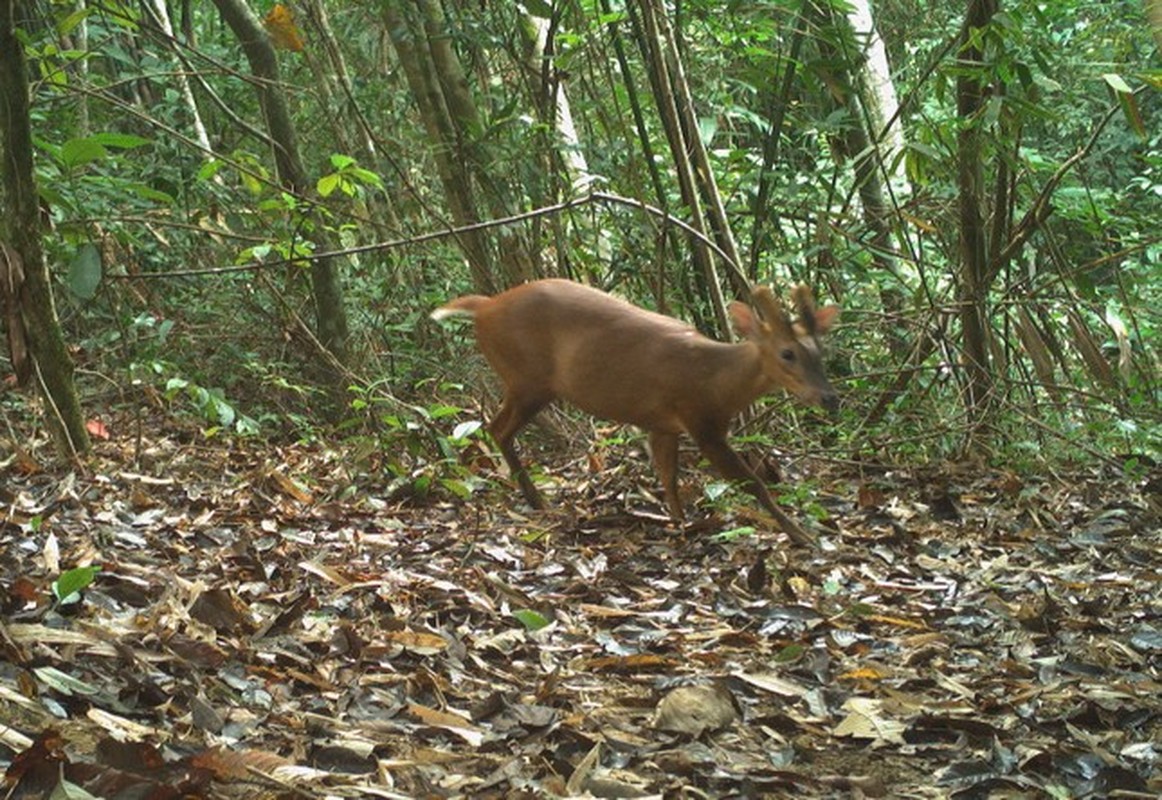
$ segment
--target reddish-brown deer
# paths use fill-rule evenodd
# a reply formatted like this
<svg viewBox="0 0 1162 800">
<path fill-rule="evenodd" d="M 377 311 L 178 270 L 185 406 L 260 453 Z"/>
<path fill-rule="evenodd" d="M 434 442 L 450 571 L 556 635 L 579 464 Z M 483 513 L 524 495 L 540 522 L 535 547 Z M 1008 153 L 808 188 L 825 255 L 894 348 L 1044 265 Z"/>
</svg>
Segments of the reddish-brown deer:
<svg viewBox="0 0 1162 800">
<path fill-rule="evenodd" d="M 638 307 L 600 291 L 568 280 L 548 279 L 523 284 L 495 296 L 470 295 L 454 299 L 432 313 L 433 320 L 462 315 L 474 318 L 478 346 L 504 384 L 504 401 L 488 427 L 526 499 L 536 509 L 544 504 L 516 453 L 514 438 L 539 410 L 560 398 L 594 415 L 640 427 L 647 432 L 652 456 L 672 518 L 681 522 L 683 513 L 677 482 L 679 435 L 687 433 L 724 478 L 741 483 L 798 543 L 812 543 L 812 538 L 777 506 L 764 485 L 726 440 L 731 420 L 758 397 L 780 386 L 807 403 L 834 409 L 839 401 L 821 366 L 820 337 L 833 325 L 839 310 L 836 306 L 816 308 L 809 288 L 799 285 L 791 294 L 800 318 L 792 322 L 766 286 L 755 287 L 751 295 L 761 319 L 743 302 L 733 302 L 728 309 L 743 342 L 729 345 L 704 337 L 686 323 Z"/>
</svg>

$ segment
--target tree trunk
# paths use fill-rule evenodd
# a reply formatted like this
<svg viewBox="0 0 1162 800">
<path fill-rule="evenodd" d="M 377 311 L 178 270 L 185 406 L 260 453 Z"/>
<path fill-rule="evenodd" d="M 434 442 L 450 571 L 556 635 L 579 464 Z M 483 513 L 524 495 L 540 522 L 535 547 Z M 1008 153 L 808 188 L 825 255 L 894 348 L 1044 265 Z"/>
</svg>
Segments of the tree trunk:
<svg viewBox="0 0 1162 800">
<path fill-rule="evenodd" d="M 869 248 L 874 266 L 885 277 L 898 275 L 893 232 L 898 236 L 898 248 L 906 250 L 908 244 L 900 227 L 892 224 L 894 215 L 886 200 L 890 195 L 889 174 L 893 148 L 903 147 L 898 120 L 893 121 L 897 105 L 884 50 L 865 2 L 854 2 L 845 17 L 830 9 L 816 9 L 819 26 L 831 26 L 837 35 L 820 37 L 824 64 L 833 64 L 838 72 L 828 80 L 836 106 L 846 110 L 849 120 L 844 134 L 832 141 L 839 156 L 852 159 L 855 185 L 864 224 L 870 232 Z M 886 329 L 887 346 L 897 364 L 902 365 L 919 348 L 907 342 L 897 322 L 902 318 L 905 302 L 897 279 L 875 281 L 882 308 L 890 321 Z M 858 50 L 850 51 L 829 44 L 834 40 L 846 43 L 853 39 Z M 886 389 L 894 396 L 881 398 L 881 404 L 889 404 L 899 390 L 899 380 Z M 891 143 L 893 129 L 898 143 Z"/>
<path fill-rule="evenodd" d="M 464 144 L 465 138 L 476 135 L 474 130 L 459 130 L 454 122 L 440 77 L 435 66 L 424 23 L 409 0 L 386 0 L 383 9 L 389 33 L 420 114 L 422 123 L 433 141 L 433 159 L 455 225 L 459 227 L 480 223 L 473 187 L 472 174 Z M 499 287 L 494 275 L 494 258 L 487 235 L 481 230 L 460 231 L 456 238 L 466 258 L 477 291 L 491 295 Z M 461 107 L 459 119 L 464 120 L 466 112 Z"/>
<path fill-rule="evenodd" d="M 3 281 L 10 341 L 27 344 L 28 366 L 22 369 L 19 352 L 12 352 L 14 367 L 34 378 L 47 407 L 47 426 L 62 457 L 73 459 L 89 450 L 90 443 L 73 378 L 73 365 L 62 335 L 52 295 L 50 278 L 41 245 L 39 196 L 35 182 L 29 110 L 29 92 L 23 46 L 15 34 L 15 0 L 0 0 L 0 151 L 3 155 L 0 225 L 0 277 Z"/>
<path fill-rule="evenodd" d="M 208 160 L 211 156 L 212 150 L 210 140 L 194 97 L 188 75 L 196 73 L 196 69 L 190 64 L 183 50 L 175 44 L 172 49 L 184 70 L 175 70 L 175 76 L 181 96 L 189 114 L 196 140 L 201 150 L 201 157 Z M 153 21 L 171 40 L 176 38 L 168 10 L 167 0 L 151 0 L 145 6 L 146 10 L 154 15 Z"/>
<path fill-rule="evenodd" d="M 861 91 L 860 98 L 867 115 L 869 132 L 877 150 L 877 161 L 884 175 L 890 178 L 902 177 L 902 171 L 896 163 L 904 147 L 904 133 L 899 117 L 899 105 L 884 44 L 875 26 L 869 0 L 849 0 L 847 20 L 855 34 L 862 56 L 856 74 Z"/>
<path fill-rule="evenodd" d="M 480 197 L 494 218 L 509 216 L 518 210 L 506 181 L 497 179 L 488 169 L 491 159 L 481 143 L 481 132 L 484 128 L 465 72 L 453 47 L 450 29 L 440 0 L 412 0 L 417 4 L 422 23 L 422 30 L 439 88 L 447 105 L 456 136 L 455 142 L 463 162 L 479 190 Z M 533 278 L 533 261 L 530 248 L 514 228 L 501 227 L 497 230 L 498 252 L 503 255 L 495 262 L 504 274 L 504 284 L 511 285 Z"/>
<path fill-rule="evenodd" d="M 688 224 L 698 233 L 706 235 L 709 227 L 699 189 L 695 166 L 690 155 L 694 147 L 701 147 L 701 143 L 689 140 L 685 132 L 668 55 L 669 48 L 664 40 L 660 18 L 663 11 L 654 7 L 654 0 L 640 0 L 639 7 L 642 23 L 641 37 L 639 41 L 650 79 L 659 113 L 668 141 L 682 199 L 687 208 Z M 711 300 L 718 329 L 726 333 L 730 330 L 718 275 L 710 248 L 699 238 L 691 238 L 690 245 L 695 263 L 700 271 L 704 288 Z"/>
<path fill-rule="evenodd" d="M 979 117 L 987 86 L 980 76 L 966 70 L 957 80 L 958 113 L 961 118 L 961 130 L 958 136 L 958 167 L 960 264 L 958 288 L 959 313 L 962 327 L 962 344 L 965 372 L 966 410 L 974 430 L 984 420 L 993 386 L 989 354 L 989 328 L 987 322 L 987 297 L 990 282 L 984 205 L 983 130 Z M 959 59 L 964 65 L 983 65 L 984 55 L 973 42 L 972 32 L 987 25 L 998 10 L 999 0 L 970 0 Z"/>
<path fill-rule="evenodd" d="M 778 215 L 772 213 L 770 197 L 773 186 L 773 168 L 779 157 L 782 138 L 783 122 L 791 102 L 791 93 L 800 62 L 800 54 L 806 31 L 808 8 L 801 8 L 797 17 L 788 57 L 783 60 L 782 82 L 776 92 L 773 80 L 764 103 L 768 126 L 763 139 L 763 158 L 758 177 L 758 186 L 752 208 L 752 229 L 746 275 L 753 281 L 757 280 L 761 255 L 772 239 L 767 233 L 768 221 L 773 221 L 772 228 L 778 228 Z"/>
<path fill-rule="evenodd" d="M 257 79 L 255 85 L 265 122 L 273 143 L 274 158 L 280 183 L 296 195 L 305 196 L 311 189 L 300 157 L 295 130 L 281 85 L 276 54 L 267 34 L 243 0 L 213 0 L 223 18 L 237 37 Z M 310 269 L 318 338 L 325 349 L 343 365 L 348 361 L 348 328 L 338 270 L 332 259 L 313 259 Z M 330 370 L 326 370 L 333 381 L 340 378 Z M 322 249 L 330 249 L 324 240 Z"/>
<path fill-rule="evenodd" d="M 594 181 L 578 134 L 565 88 L 554 74 L 550 36 L 552 27 L 551 20 L 526 11 L 525 16 L 526 25 L 521 27 L 525 37 L 527 66 L 542 100 L 539 106 L 542 110 L 542 117 L 555 133 L 560 146 L 558 150 L 560 159 L 570 183 L 570 197 L 584 194 Z M 603 238 L 608 239 L 608 233 L 598 232 Z"/>
<path fill-rule="evenodd" d="M 1162 52 L 1162 0 L 1145 0 L 1145 9 L 1148 23 L 1152 35 L 1159 51 Z"/>
<path fill-rule="evenodd" d="M 545 127 L 553 132 L 551 143 L 546 149 L 550 155 L 544 159 L 542 174 L 549 176 L 564 174 L 569 184 L 563 187 L 559 179 L 550 178 L 549 190 L 556 201 L 563 195 L 569 198 L 577 198 L 591 191 L 600 178 L 592 174 L 573 115 L 565 84 L 555 65 L 555 37 L 558 20 L 539 16 L 531 11 L 525 11 L 520 29 L 522 37 L 522 54 L 537 109 Z M 593 249 L 599 263 L 610 264 L 613 260 L 613 248 L 610 229 L 599 226 L 591 232 L 595 238 Z M 558 253 L 567 252 L 568 239 L 558 215 L 548 222 L 553 227 Z"/>
<path fill-rule="evenodd" d="M 727 271 L 730 284 L 736 296 L 745 299 L 750 298 L 751 288 L 741 268 L 741 260 L 735 238 L 718 188 L 714 170 L 701 134 L 693 99 L 680 53 L 665 14 L 658 14 L 660 41 L 664 49 L 664 63 L 669 73 L 687 151 L 692 162 L 695 180 L 702 197 L 715 242 L 730 260 Z M 711 295 L 720 303 L 719 291 L 715 288 Z M 729 333 L 728 325 L 722 332 Z"/>
<path fill-rule="evenodd" d="M 656 158 L 651 137 L 634 78 L 634 71 L 630 66 L 619 23 L 612 13 L 610 0 L 601 0 L 603 14 L 610 19 L 608 26 L 619 70 L 617 76 L 625 90 L 641 155 L 640 161 L 649 176 L 655 203 L 665 214 L 670 212 L 668 198 L 659 166 L 660 160 Z M 665 278 L 665 264 L 675 260 L 666 257 L 668 251 L 676 253 L 680 251 L 680 240 L 674 226 L 663 225 L 657 237 L 656 258 L 657 276 L 654 282 L 654 294 L 657 307 L 660 311 L 666 311 Z M 635 30 L 639 27 L 633 15 Z M 629 5 L 627 9 L 632 14 L 633 6 Z"/>
</svg>

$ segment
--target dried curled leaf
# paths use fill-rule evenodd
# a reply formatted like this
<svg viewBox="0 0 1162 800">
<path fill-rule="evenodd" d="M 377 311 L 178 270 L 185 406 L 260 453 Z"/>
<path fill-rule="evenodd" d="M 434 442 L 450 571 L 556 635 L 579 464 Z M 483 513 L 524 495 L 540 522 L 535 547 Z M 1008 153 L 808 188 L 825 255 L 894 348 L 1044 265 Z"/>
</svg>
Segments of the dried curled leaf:
<svg viewBox="0 0 1162 800">
<path fill-rule="evenodd" d="M 276 4 L 263 20 L 263 24 L 276 48 L 297 52 L 301 52 L 304 48 L 304 43 L 300 32 L 294 21 L 293 12 L 283 4 Z"/>
</svg>

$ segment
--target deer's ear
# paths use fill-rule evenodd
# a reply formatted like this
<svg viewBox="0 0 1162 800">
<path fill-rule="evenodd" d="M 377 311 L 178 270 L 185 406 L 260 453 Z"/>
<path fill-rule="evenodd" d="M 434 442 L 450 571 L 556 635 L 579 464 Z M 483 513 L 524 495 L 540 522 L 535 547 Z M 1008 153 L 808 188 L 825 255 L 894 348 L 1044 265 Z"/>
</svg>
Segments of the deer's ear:
<svg viewBox="0 0 1162 800">
<path fill-rule="evenodd" d="M 821 334 L 826 333 L 835 322 L 839 316 L 840 312 L 840 307 L 835 305 L 829 305 L 814 311 L 816 333 Z"/>
<path fill-rule="evenodd" d="M 734 301 L 729 304 L 728 311 L 737 332 L 747 338 L 756 338 L 759 333 L 758 322 L 752 309 L 745 303 L 738 301 Z"/>
</svg>

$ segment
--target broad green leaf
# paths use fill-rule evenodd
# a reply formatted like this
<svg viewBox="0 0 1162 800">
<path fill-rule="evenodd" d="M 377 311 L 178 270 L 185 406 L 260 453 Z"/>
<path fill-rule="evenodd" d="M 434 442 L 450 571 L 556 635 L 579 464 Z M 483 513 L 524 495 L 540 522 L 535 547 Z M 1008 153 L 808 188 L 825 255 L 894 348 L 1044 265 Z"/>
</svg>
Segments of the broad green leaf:
<svg viewBox="0 0 1162 800">
<path fill-rule="evenodd" d="M 165 205 L 173 205 L 175 201 L 173 196 L 145 184 L 137 183 L 130 183 L 125 185 L 127 190 L 138 197 L 147 200 L 155 201 Z"/>
<path fill-rule="evenodd" d="M 524 625 L 527 630 L 532 631 L 540 630 L 550 624 L 550 620 L 544 616 L 537 612 L 529 609 L 517 609 L 512 612 L 514 617 Z"/>
<path fill-rule="evenodd" d="M 325 198 L 330 196 L 340 185 L 342 181 L 342 176 L 337 173 L 333 173 L 322 177 L 317 182 L 316 188 L 319 194 Z"/>
<path fill-rule="evenodd" d="M 99 142 L 95 141 L 92 137 L 78 139 L 71 139 L 62 146 L 60 152 L 60 157 L 65 166 L 69 168 L 74 168 L 108 157 L 108 150 Z"/>
<path fill-rule="evenodd" d="M 807 648 L 800 644 L 792 644 L 783 648 L 776 654 L 774 659 L 776 663 L 788 663 L 793 662 L 802 657 Z"/>
<path fill-rule="evenodd" d="M 463 481 L 451 478 L 445 478 L 440 480 L 440 484 L 446 489 L 460 499 L 466 499 L 470 497 L 472 493 L 472 489 L 468 484 Z"/>
<path fill-rule="evenodd" d="M 150 144 L 151 140 L 136 135 L 112 132 L 100 132 L 88 137 L 91 140 L 108 147 L 124 149 L 131 149 L 145 145 Z"/>
<path fill-rule="evenodd" d="M 202 164 L 197 173 L 198 180 L 203 181 L 209 180 L 221 170 L 226 165 L 223 161 L 216 159 L 212 159 Z"/>
<path fill-rule="evenodd" d="M 438 419 L 460 413 L 461 409 L 455 406 L 444 404 L 440 404 L 429 407 L 427 410 L 432 419 Z"/>
<path fill-rule="evenodd" d="M 100 255 L 98 250 L 92 243 L 86 243 L 80 247 L 69 265 L 68 284 L 69 290 L 77 297 L 83 300 L 89 300 L 94 297 L 102 276 L 102 267 Z"/>
<path fill-rule="evenodd" d="M 57 32 L 63 36 L 68 36 L 80 23 L 96 10 L 91 7 L 87 7 L 76 10 L 62 18 L 57 24 Z"/>
<path fill-rule="evenodd" d="M 719 541 L 728 542 L 741 538 L 755 535 L 756 529 L 752 526 L 742 526 L 726 530 L 717 534 L 715 538 Z"/>
<path fill-rule="evenodd" d="M 97 573 L 101 570 L 101 566 L 85 566 L 66 571 L 52 584 L 53 593 L 59 602 L 64 603 L 75 602 L 74 595 L 91 584 Z"/>
<path fill-rule="evenodd" d="M 350 170 L 349 174 L 366 184 L 382 189 L 384 186 L 382 179 L 377 173 L 363 168 L 355 167 Z"/>
<path fill-rule="evenodd" d="M 1134 96 L 1133 91 L 1121 76 L 1115 73 L 1105 73 L 1103 78 L 1107 84 L 1115 92 L 1124 115 L 1130 126 L 1139 137 L 1146 138 L 1146 129 Z"/>
</svg>

